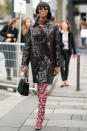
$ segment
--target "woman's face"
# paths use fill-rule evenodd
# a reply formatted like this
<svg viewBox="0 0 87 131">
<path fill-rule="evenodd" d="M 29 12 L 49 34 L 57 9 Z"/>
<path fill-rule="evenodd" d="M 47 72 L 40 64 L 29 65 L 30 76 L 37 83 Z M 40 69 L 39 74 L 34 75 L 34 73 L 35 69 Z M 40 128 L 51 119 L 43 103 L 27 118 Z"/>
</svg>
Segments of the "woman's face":
<svg viewBox="0 0 87 131">
<path fill-rule="evenodd" d="M 48 14 L 48 7 L 40 7 L 38 13 L 39 11 L 39 16 L 42 18 L 46 18 Z"/>
<path fill-rule="evenodd" d="M 27 19 L 25 24 L 26 24 L 27 29 L 32 23 L 31 20 Z"/>
<path fill-rule="evenodd" d="M 63 30 L 67 30 L 68 28 L 68 26 L 66 22 L 63 22 L 62 24 L 62 28 Z"/>
<path fill-rule="evenodd" d="M 15 23 L 15 26 L 18 27 L 19 25 L 19 19 L 17 19 Z"/>
</svg>

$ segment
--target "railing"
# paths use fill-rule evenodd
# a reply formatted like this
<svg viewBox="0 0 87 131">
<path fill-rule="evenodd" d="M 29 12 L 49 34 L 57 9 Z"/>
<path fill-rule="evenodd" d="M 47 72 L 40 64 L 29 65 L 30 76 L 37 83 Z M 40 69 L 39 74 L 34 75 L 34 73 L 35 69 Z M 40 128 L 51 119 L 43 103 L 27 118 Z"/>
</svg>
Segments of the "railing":
<svg viewBox="0 0 87 131">
<path fill-rule="evenodd" d="M 23 68 L 21 64 L 22 57 L 22 53 L 20 47 L 22 46 L 23 48 L 24 44 L 25 43 L 12 43 L 0 42 L 0 87 L 7 87 L 5 88 L 10 87 L 16 89 L 17 89 L 20 78 L 23 76 Z M 28 66 L 30 66 L 29 69 L 29 81 L 31 89 L 32 92 L 32 87 L 34 87 L 33 80 L 32 81 L 32 76 L 31 65 Z M 35 90 L 34 88 L 33 90 Z"/>
</svg>

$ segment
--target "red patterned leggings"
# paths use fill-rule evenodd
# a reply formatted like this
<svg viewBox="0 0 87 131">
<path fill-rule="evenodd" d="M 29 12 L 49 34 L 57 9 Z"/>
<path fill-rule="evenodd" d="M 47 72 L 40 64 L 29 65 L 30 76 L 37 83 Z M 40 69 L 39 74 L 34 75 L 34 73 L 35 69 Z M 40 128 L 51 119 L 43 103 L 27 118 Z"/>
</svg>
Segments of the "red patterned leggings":
<svg viewBox="0 0 87 131">
<path fill-rule="evenodd" d="M 38 110 L 38 115 L 36 125 L 41 126 L 44 119 L 45 112 L 45 108 L 47 96 L 47 84 L 38 84 L 37 91 L 38 89 L 38 97 L 39 101 Z"/>
</svg>

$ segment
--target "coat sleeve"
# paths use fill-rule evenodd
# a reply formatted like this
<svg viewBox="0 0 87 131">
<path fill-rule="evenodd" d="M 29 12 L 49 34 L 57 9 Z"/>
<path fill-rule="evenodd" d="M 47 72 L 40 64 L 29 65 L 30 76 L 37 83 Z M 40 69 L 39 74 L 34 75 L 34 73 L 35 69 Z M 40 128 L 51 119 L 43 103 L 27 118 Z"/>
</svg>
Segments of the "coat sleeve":
<svg viewBox="0 0 87 131">
<path fill-rule="evenodd" d="M 73 54 L 76 54 L 76 49 L 74 40 L 73 35 L 71 32 L 71 42 L 73 50 Z"/>
<path fill-rule="evenodd" d="M 17 41 L 18 35 L 18 30 L 16 28 L 14 38 L 16 38 Z"/>
<path fill-rule="evenodd" d="M 1 31 L 0 30 L 0 34 L 6 37 L 7 37 L 7 35 L 8 25 L 5 25 Z"/>
<path fill-rule="evenodd" d="M 60 66 L 60 61 L 61 49 L 60 50 L 61 42 L 61 36 L 57 25 L 56 24 L 54 31 L 54 55 L 55 67 L 58 66 Z"/>
<path fill-rule="evenodd" d="M 31 48 L 30 50 L 31 46 L 31 36 L 30 29 L 29 29 L 26 37 L 26 41 L 25 46 L 23 51 L 22 62 L 23 67 L 24 66 L 28 66 L 29 64 L 30 58 L 30 54 Z"/>
</svg>

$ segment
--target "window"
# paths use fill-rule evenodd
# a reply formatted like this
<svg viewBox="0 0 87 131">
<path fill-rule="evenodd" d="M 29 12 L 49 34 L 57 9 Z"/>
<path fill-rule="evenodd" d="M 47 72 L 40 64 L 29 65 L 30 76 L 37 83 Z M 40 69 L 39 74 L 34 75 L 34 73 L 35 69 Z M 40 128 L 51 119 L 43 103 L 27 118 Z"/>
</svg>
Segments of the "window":
<svg viewBox="0 0 87 131">
<path fill-rule="evenodd" d="M 30 0 L 26 0 L 26 3 L 30 3 Z"/>
</svg>

